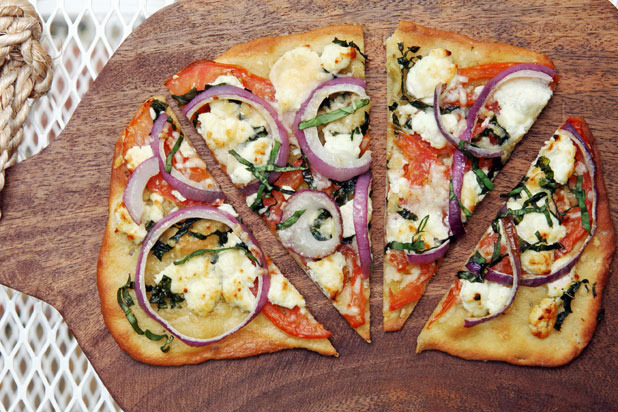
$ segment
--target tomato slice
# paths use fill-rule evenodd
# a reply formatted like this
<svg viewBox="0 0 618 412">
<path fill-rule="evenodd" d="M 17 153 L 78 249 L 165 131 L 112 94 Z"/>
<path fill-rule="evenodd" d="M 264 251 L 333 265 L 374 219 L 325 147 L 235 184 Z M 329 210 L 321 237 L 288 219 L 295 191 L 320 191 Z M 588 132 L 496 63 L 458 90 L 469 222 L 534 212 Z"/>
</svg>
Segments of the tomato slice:
<svg viewBox="0 0 618 412">
<path fill-rule="evenodd" d="M 245 69 L 239 66 L 220 63 L 209 60 L 199 60 L 190 64 L 186 67 L 167 80 L 165 84 L 172 95 L 183 95 L 195 88 L 199 91 L 204 89 L 205 85 L 215 80 L 221 75 L 232 75 L 239 79 L 244 87 L 252 91 L 257 96 L 267 100 L 274 101 L 275 90 L 272 84 L 269 80 L 250 73 Z"/>
<path fill-rule="evenodd" d="M 265 218 L 268 225 L 272 231 L 276 231 L 276 225 L 281 222 L 281 218 L 283 213 L 282 206 L 285 201 L 284 195 L 280 191 L 272 190 L 272 198 L 264 198 L 263 202 L 266 207 L 267 205 L 267 201 L 273 205 L 269 209 L 268 215 Z M 270 199 L 274 199 L 275 203 L 271 200 Z"/>
<path fill-rule="evenodd" d="M 150 105 L 153 99 L 149 99 L 144 103 L 142 105 L 133 117 L 128 125 L 125 129 L 123 141 L 123 150 L 122 154 L 124 157 L 129 149 L 135 146 L 143 146 L 149 143 L 150 135 L 153 125 L 153 121 L 150 115 Z"/>
<path fill-rule="evenodd" d="M 389 310 L 393 311 L 409 303 L 417 301 L 421 298 L 426 288 L 428 281 L 434 273 L 437 266 L 435 262 L 419 265 L 421 268 L 418 278 L 404 286 L 399 292 L 393 293 L 391 289 L 389 289 Z"/>
<path fill-rule="evenodd" d="M 413 185 L 422 185 L 425 181 L 429 173 L 430 168 L 433 163 L 439 162 L 438 156 L 443 150 L 439 151 L 433 148 L 428 144 L 422 142 L 420 136 L 399 133 L 394 142 L 403 152 L 408 162 L 404 167 L 404 175 L 409 182 Z M 450 144 L 445 147 L 450 148 Z"/>
<path fill-rule="evenodd" d="M 290 309 L 267 302 L 261 312 L 278 328 L 291 335 L 303 338 L 328 338 L 332 334 L 324 328 L 321 324 L 302 313 L 300 307 L 296 307 Z"/>
<path fill-rule="evenodd" d="M 449 290 L 448 294 L 443 302 L 440 310 L 428 323 L 426 328 L 429 329 L 433 323 L 451 308 L 455 301 L 458 296 L 459 296 L 461 288 L 461 282 L 457 278 Z"/>
<path fill-rule="evenodd" d="M 288 186 L 295 190 L 304 182 L 302 171 L 298 170 L 294 171 L 283 172 L 279 178 L 273 183 L 279 187 Z M 297 159 L 292 165 L 299 168 L 302 164 L 302 159 Z"/>
<path fill-rule="evenodd" d="M 409 265 L 409 261 L 408 260 L 407 255 L 404 251 L 398 250 L 392 250 L 392 249 L 388 251 L 388 259 L 391 263 L 396 268 L 398 272 L 402 272 L 406 271 Z"/>
<path fill-rule="evenodd" d="M 345 257 L 348 264 L 344 270 L 346 277 L 344 288 L 350 288 L 350 300 L 347 304 L 348 309 L 356 315 L 346 314 L 342 314 L 352 328 L 360 327 L 366 323 L 365 314 L 367 299 L 364 292 L 362 273 L 357 252 L 353 247 L 347 244 L 342 244 L 338 249 Z M 352 267 L 352 273 L 349 273 L 349 267 Z"/>
<path fill-rule="evenodd" d="M 501 72 L 506 69 L 516 65 L 521 64 L 520 62 L 502 62 L 498 63 L 494 63 L 484 64 L 462 68 L 458 68 L 458 75 L 463 76 L 468 78 L 468 82 L 471 82 L 483 79 L 490 79 L 494 77 Z"/>
<path fill-rule="evenodd" d="M 494 246 L 498 238 L 498 234 L 493 232 L 484 235 L 479 244 L 478 249 L 482 256 L 489 258 L 491 257 L 493 252 Z M 513 270 L 510 261 L 508 257 L 505 257 L 495 265 L 490 268 L 493 270 L 508 274 L 512 274 Z M 506 246 L 503 242 L 500 247 L 500 254 L 506 254 L 507 250 Z"/>
</svg>

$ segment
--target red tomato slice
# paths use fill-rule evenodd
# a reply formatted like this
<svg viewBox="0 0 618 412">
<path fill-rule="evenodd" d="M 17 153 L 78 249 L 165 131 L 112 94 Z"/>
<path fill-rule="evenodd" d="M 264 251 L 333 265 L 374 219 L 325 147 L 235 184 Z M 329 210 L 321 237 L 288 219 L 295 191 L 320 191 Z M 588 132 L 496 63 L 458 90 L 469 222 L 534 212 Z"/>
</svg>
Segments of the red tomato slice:
<svg viewBox="0 0 618 412">
<path fill-rule="evenodd" d="M 273 183 L 279 187 L 288 186 L 295 190 L 304 182 L 302 171 L 298 170 L 296 171 L 291 171 L 282 173 L 280 177 Z M 298 158 L 292 165 L 298 167 L 302 165 L 302 160 Z"/>
<path fill-rule="evenodd" d="M 458 73 L 460 76 L 464 76 L 468 78 L 468 82 L 472 82 L 477 80 L 486 79 L 490 79 L 494 77 L 501 72 L 506 69 L 521 63 L 519 62 L 501 62 L 499 63 L 494 63 L 484 64 L 462 68 L 458 68 Z"/>
<path fill-rule="evenodd" d="M 421 265 L 421 271 L 418 278 L 405 286 L 398 292 L 394 293 L 389 288 L 389 310 L 393 311 L 409 303 L 417 301 L 421 298 L 426 288 L 428 281 L 434 273 L 436 268 L 436 263 L 432 261 L 432 263 Z"/>
<path fill-rule="evenodd" d="M 409 261 L 405 252 L 400 250 L 394 250 L 390 249 L 388 253 L 388 258 L 391 263 L 396 268 L 398 272 L 405 272 L 409 265 Z"/>
<path fill-rule="evenodd" d="M 269 210 L 268 216 L 264 216 L 268 225 L 272 231 L 276 231 L 276 225 L 281 222 L 281 218 L 283 213 L 282 209 L 282 205 L 285 201 L 285 198 L 281 192 L 273 190 L 271 199 L 274 199 L 275 201 Z M 269 200 L 269 198 L 264 198 L 264 202 L 265 206 L 267 206 L 266 202 L 272 203 L 272 200 Z"/>
<path fill-rule="evenodd" d="M 205 85 L 215 80 L 221 75 L 232 75 L 238 78 L 245 87 L 253 92 L 257 96 L 270 101 L 274 100 L 275 90 L 272 84 L 269 80 L 250 73 L 245 69 L 239 66 L 220 63 L 208 60 L 199 60 L 192 63 L 167 80 L 165 84 L 172 95 L 183 95 L 195 88 L 199 91 L 204 89 Z"/>
<path fill-rule="evenodd" d="M 338 249 L 345 257 L 348 264 L 344 270 L 345 278 L 344 288 L 350 288 L 350 300 L 348 303 L 348 308 L 357 313 L 356 315 L 342 314 L 353 329 L 364 325 L 366 321 L 365 314 L 367 299 L 364 293 L 362 274 L 362 270 L 359 263 L 359 259 L 356 250 L 351 246 L 347 244 L 341 244 Z M 350 265 L 352 268 L 352 273 L 348 273 Z M 360 282 L 360 287 L 357 286 L 357 282 Z"/>
<path fill-rule="evenodd" d="M 296 307 L 290 309 L 267 302 L 261 312 L 278 328 L 291 335 L 303 338 L 328 338 L 332 334 L 324 328 L 321 324 L 301 313 L 300 307 Z"/>
<path fill-rule="evenodd" d="M 433 322 L 434 322 L 450 309 L 456 300 L 459 295 L 461 288 L 461 282 L 457 278 L 454 283 L 451 287 L 448 294 L 444 300 L 441 307 L 440 311 L 431 319 L 427 325 L 428 330 L 431 326 Z"/>
<path fill-rule="evenodd" d="M 150 105 L 153 99 L 149 99 L 144 103 L 133 117 L 125 130 L 123 141 L 123 150 L 122 154 L 124 157 L 129 149 L 135 146 L 142 146 L 148 144 L 153 125 L 153 121 L 150 115 Z"/>
<path fill-rule="evenodd" d="M 422 142 L 420 136 L 405 134 L 398 134 L 394 142 L 403 152 L 408 162 L 404 167 L 404 174 L 407 180 L 413 185 L 421 185 L 425 182 L 432 164 L 438 162 L 438 155 L 442 153 L 443 149 L 439 151 L 433 148 L 429 145 Z M 450 144 L 445 148 L 453 148 Z"/>
</svg>

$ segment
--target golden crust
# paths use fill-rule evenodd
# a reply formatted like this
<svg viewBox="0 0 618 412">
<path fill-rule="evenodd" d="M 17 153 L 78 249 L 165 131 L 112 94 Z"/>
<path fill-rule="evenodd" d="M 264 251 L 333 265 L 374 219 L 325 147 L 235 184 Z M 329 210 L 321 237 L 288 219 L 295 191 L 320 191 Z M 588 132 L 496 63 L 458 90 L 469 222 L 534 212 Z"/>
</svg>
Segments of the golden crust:
<svg viewBox="0 0 618 412">
<path fill-rule="evenodd" d="M 228 64 L 233 64 L 243 67 L 254 74 L 265 78 L 269 77 L 270 69 L 277 60 L 287 51 L 307 44 L 314 50 L 320 53 L 324 47 L 332 42 L 335 37 L 349 41 L 354 41 L 360 48 L 364 50 L 364 41 L 361 27 L 357 25 L 338 25 L 336 26 L 327 26 L 306 32 L 273 37 L 264 37 L 245 43 L 236 45 L 218 57 L 216 61 Z M 359 67 L 363 68 L 362 63 L 358 63 Z M 355 73 L 356 67 L 352 67 Z M 358 75 L 364 75 L 363 71 Z"/>
<path fill-rule="evenodd" d="M 418 54 L 425 55 L 433 48 L 444 48 L 452 52 L 452 58 L 459 68 L 468 67 L 483 64 L 505 62 L 526 62 L 543 64 L 554 68 L 553 62 L 546 55 L 522 48 L 502 43 L 478 41 L 464 35 L 425 27 L 406 21 L 400 21 L 398 28 L 395 32 L 386 42 L 387 90 L 387 100 L 389 105 L 396 101 L 402 89 L 400 70 L 396 60 L 400 53 L 396 44 L 403 42 L 406 47 L 415 46 L 421 47 Z M 388 287 L 383 287 L 383 323 L 385 331 L 396 331 L 402 328 L 418 302 L 412 302 L 394 311 L 387 310 L 389 304 Z M 387 132 L 387 157 L 389 160 L 395 147 L 393 143 L 394 137 L 394 129 L 389 117 L 389 126 Z"/>
<path fill-rule="evenodd" d="M 169 352 L 164 354 L 160 349 L 163 341 L 155 342 L 135 333 L 118 304 L 116 294 L 119 288 L 125 284 L 129 273 L 133 279 L 139 250 L 139 246 L 128 240 L 124 233 L 114 233 L 112 221 L 112 207 L 120 201 L 127 182 L 128 172 L 124 163 L 121 167 L 112 168 L 109 201 L 109 216 L 97 264 L 97 285 L 101 302 L 101 308 L 106 326 L 120 347 L 136 360 L 157 365 L 171 365 L 194 364 L 210 359 L 240 358 L 292 348 L 304 348 L 326 355 L 338 355 L 328 339 L 305 339 L 292 336 L 280 330 L 261 313 L 252 322 L 236 333 L 217 343 L 204 347 L 191 347 L 175 339 Z M 137 304 L 131 307 L 142 329 L 150 329 L 155 333 L 162 333 L 163 329 L 157 322 L 147 316 Z M 121 155 L 123 140 L 127 132 L 127 128 L 116 143 L 113 159 Z M 168 108 L 168 115 L 176 117 Z M 156 98 L 165 101 L 163 97 Z"/>
<path fill-rule="evenodd" d="M 558 366 L 566 364 L 579 355 L 591 339 L 597 324 L 597 316 L 601 306 L 602 294 L 609 276 L 610 265 L 615 249 L 615 236 L 610 214 L 607 193 L 602 173 L 599 154 L 592 135 L 587 125 L 583 121 L 583 131 L 586 138 L 591 143 L 598 168 L 596 183 L 599 193 L 597 217 L 597 232 L 585 250 L 575 268 L 581 279 L 589 279 L 590 285 L 595 284 L 596 296 L 581 287 L 572 303 L 572 313 L 565 319 L 560 332 L 552 331 L 547 338 L 541 339 L 534 337 L 530 332 L 528 326 L 528 316 L 531 303 L 537 303 L 546 296 L 546 287 L 532 288 L 520 288 L 516 300 L 504 315 L 490 321 L 471 328 L 463 328 L 463 320 L 467 313 L 459 300 L 443 315 L 429 327 L 426 324 L 418 338 L 417 352 L 434 349 L 467 359 L 478 360 L 498 360 L 520 365 L 551 366 Z M 442 306 L 443 298 L 434 311 L 430 319 L 436 315 Z"/>
</svg>

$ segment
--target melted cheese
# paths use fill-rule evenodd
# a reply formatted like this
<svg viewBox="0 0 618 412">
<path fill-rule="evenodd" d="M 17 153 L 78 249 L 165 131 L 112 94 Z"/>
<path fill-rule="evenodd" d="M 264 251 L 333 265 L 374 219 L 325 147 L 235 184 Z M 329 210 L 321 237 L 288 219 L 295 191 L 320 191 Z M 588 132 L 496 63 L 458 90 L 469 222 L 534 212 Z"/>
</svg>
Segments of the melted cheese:
<svg viewBox="0 0 618 412">
<path fill-rule="evenodd" d="M 569 178 L 573 173 L 575 166 L 575 157 L 577 149 L 571 139 L 565 134 L 559 132 L 555 136 L 548 140 L 540 152 L 540 155 L 549 159 L 550 167 L 554 174 L 554 180 L 560 184 L 566 184 Z"/>
<path fill-rule="evenodd" d="M 429 98 L 433 99 L 434 90 L 438 84 L 446 84 L 457 74 L 457 66 L 453 63 L 448 50 L 437 48 L 431 50 L 428 55 L 424 57 L 419 61 L 410 69 L 406 78 L 406 88 L 409 94 L 419 99 Z"/>
<path fill-rule="evenodd" d="M 421 111 L 414 115 L 411 122 L 412 130 L 416 133 L 420 135 L 422 139 L 429 143 L 433 148 L 442 149 L 449 143 L 447 141 L 439 130 L 433 114 L 434 113 Z M 442 115 L 442 121 L 445 128 L 452 134 L 458 134 L 459 126 L 457 115 L 451 113 Z"/>
<path fill-rule="evenodd" d="M 280 113 L 297 111 L 301 105 L 308 97 L 311 91 L 320 84 L 333 78 L 332 74 L 328 73 L 323 69 L 321 60 L 319 55 L 308 46 L 302 46 L 288 51 L 281 56 L 273 65 L 270 72 L 269 77 L 276 91 L 275 96 Z"/>
<path fill-rule="evenodd" d="M 305 308 L 305 300 L 292 284 L 280 273 L 271 272 L 270 281 L 270 287 L 268 293 L 268 300 L 272 303 L 290 309 L 296 307 Z"/>
<path fill-rule="evenodd" d="M 324 69 L 332 74 L 336 74 L 349 66 L 352 60 L 352 56 L 355 51 L 350 47 L 345 47 L 332 43 L 325 46 L 320 57 L 321 64 Z"/>
<path fill-rule="evenodd" d="M 346 264 L 345 258 L 340 252 L 336 252 L 320 260 L 313 261 L 308 263 L 310 277 L 322 288 L 326 295 L 333 299 L 342 290 L 344 277 L 343 269 Z"/>
<path fill-rule="evenodd" d="M 251 260 L 244 255 L 244 253 L 238 250 L 231 250 L 219 253 L 215 271 L 221 280 L 222 295 L 228 303 L 244 311 L 250 311 L 255 304 L 256 299 L 250 289 L 254 285 L 259 269 L 252 264 Z"/>
<path fill-rule="evenodd" d="M 133 171 L 136 167 L 144 161 L 154 156 L 154 154 L 150 145 L 145 145 L 143 146 L 134 146 L 129 149 L 125 155 L 124 160 L 126 161 L 129 171 Z"/>
<path fill-rule="evenodd" d="M 524 134 L 529 130 L 535 120 L 552 96 L 552 91 L 547 82 L 539 79 L 529 78 L 515 78 L 504 83 L 498 87 L 494 93 L 494 97 L 500 107 L 500 111 L 497 115 L 497 121 L 508 133 L 511 139 L 515 142 L 519 141 Z"/>
<path fill-rule="evenodd" d="M 462 284 L 462 288 L 460 294 L 464 308 L 475 317 L 482 317 L 488 315 L 492 315 L 499 312 L 504 306 L 508 299 L 510 291 L 510 287 L 505 286 L 492 282 L 470 282 L 466 280 L 461 280 Z"/>
</svg>

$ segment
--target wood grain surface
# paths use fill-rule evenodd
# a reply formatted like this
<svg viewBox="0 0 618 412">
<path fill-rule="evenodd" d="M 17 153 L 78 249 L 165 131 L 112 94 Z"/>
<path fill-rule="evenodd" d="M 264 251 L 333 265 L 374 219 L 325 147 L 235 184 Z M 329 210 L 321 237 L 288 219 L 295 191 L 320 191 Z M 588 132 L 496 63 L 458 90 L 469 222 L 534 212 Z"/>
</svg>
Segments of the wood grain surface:
<svg viewBox="0 0 618 412">
<path fill-rule="evenodd" d="M 618 279 L 610 279 L 604 301 L 606 312 L 589 347 L 570 366 L 548 369 L 466 361 L 437 352 L 415 354 L 416 338 L 427 317 L 446 290 L 454 274 L 499 208 L 499 194 L 516 184 L 543 143 L 568 115 L 585 115 L 600 146 L 615 227 L 618 219 L 617 139 L 618 109 L 618 11 L 607 0 L 477 2 L 452 0 L 355 2 L 347 1 L 299 0 L 295 2 L 232 0 L 226 1 L 182 1 L 162 10 L 143 23 L 118 49 L 84 98 L 63 133 L 44 152 L 8 170 L 0 226 L 0 282 L 53 304 L 63 315 L 82 348 L 117 402 L 127 411 L 262 410 L 360 411 L 365 410 L 500 410 L 616 410 L 618 397 L 613 385 L 618 381 L 618 348 L 614 343 L 618 330 Z M 372 345 L 361 340 L 274 239 L 262 221 L 250 213 L 240 195 L 213 162 L 206 147 L 185 120 L 183 126 L 241 214 L 271 256 L 306 297 L 312 313 L 334 333 L 332 341 L 342 356 L 336 360 L 297 349 L 242 360 L 211 361 L 192 367 L 155 367 L 135 362 L 119 348 L 104 326 L 96 288 L 96 262 L 107 215 L 107 196 L 114 143 L 140 104 L 152 94 L 167 94 L 162 82 L 194 59 L 213 58 L 232 45 L 267 35 L 280 35 L 338 23 L 361 23 L 366 37 L 368 91 L 373 101 L 371 134 L 374 157 L 374 194 L 373 243 L 376 260 L 372 282 Z M 561 81 L 552 100 L 496 181 L 496 190 L 487 197 L 468 224 L 468 235 L 452 247 L 426 294 L 401 332 L 384 334 L 381 322 L 383 219 L 386 115 L 384 53 L 383 44 L 401 18 L 436 28 L 460 32 L 482 40 L 506 42 L 544 52 L 555 62 Z"/>
</svg>

